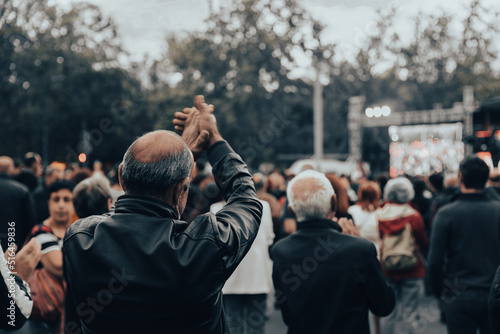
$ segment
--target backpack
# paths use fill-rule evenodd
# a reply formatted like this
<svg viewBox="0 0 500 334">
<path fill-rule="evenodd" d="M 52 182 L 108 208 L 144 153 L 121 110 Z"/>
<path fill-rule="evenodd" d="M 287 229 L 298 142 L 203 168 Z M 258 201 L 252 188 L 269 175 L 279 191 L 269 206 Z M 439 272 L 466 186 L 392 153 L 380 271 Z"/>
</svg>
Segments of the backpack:
<svg viewBox="0 0 500 334">
<path fill-rule="evenodd" d="M 381 247 L 382 252 L 381 259 L 382 266 L 386 271 L 395 272 L 402 272 L 412 270 L 417 266 L 418 262 L 417 250 L 413 238 L 410 223 L 407 223 L 401 230 L 389 235 L 384 236 Z"/>
</svg>

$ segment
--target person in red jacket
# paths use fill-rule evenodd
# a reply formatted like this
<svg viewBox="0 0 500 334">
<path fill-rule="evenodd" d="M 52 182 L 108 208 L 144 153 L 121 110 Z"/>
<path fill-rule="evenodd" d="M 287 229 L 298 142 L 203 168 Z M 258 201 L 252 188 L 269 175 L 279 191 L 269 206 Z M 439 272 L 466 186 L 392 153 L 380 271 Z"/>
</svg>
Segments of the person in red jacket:
<svg viewBox="0 0 500 334">
<path fill-rule="evenodd" d="M 402 230 L 408 223 L 410 228 L 413 241 L 416 246 L 417 263 L 413 268 L 401 271 L 390 271 L 382 265 L 383 270 L 388 282 L 396 292 L 396 306 L 394 310 L 388 317 L 381 319 L 381 333 L 387 334 L 398 333 L 410 333 L 417 332 L 419 316 L 418 311 L 419 302 L 423 292 L 423 280 L 425 276 L 425 266 L 421 255 L 418 250 L 427 246 L 428 242 L 422 215 L 408 203 L 413 199 L 414 191 L 411 181 L 403 177 L 399 177 L 388 181 L 384 189 L 384 204 L 377 212 L 380 236 L 382 240 L 387 236 Z M 381 255 L 384 256 L 384 242 L 382 242 Z"/>
</svg>

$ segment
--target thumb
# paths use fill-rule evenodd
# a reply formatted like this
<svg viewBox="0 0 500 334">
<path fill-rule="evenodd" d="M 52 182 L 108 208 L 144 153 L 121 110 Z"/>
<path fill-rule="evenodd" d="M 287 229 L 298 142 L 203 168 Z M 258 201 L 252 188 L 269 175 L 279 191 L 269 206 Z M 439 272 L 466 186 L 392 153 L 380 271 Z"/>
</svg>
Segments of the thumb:
<svg viewBox="0 0 500 334">
<path fill-rule="evenodd" d="M 209 139 L 210 135 L 208 131 L 206 130 L 202 130 L 200 133 L 193 146 L 196 149 L 202 149 L 207 143 Z"/>
</svg>

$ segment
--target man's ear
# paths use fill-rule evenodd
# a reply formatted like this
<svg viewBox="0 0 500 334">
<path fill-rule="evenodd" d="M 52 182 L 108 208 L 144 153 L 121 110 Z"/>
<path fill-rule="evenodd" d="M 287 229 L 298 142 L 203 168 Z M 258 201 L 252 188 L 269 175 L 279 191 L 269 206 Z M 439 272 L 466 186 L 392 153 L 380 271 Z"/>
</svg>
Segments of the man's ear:
<svg viewBox="0 0 500 334">
<path fill-rule="evenodd" d="M 186 177 L 186 178 L 177 182 L 173 188 L 177 203 L 178 203 L 181 196 L 188 192 L 190 183 L 190 177 Z"/>
<path fill-rule="evenodd" d="M 291 212 L 295 219 L 297 219 L 296 215 L 291 206 L 289 204 L 288 208 L 290 212 Z"/>
<path fill-rule="evenodd" d="M 331 208 L 331 210 L 334 214 L 337 210 L 337 203 L 336 196 L 334 193 L 331 197 L 330 202 Z"/>
<path fill-rule="evenodd" d="M 125 187 L 124 184 L 122 174 L 122 164 L 121 162 L 118 168 L 118 175 L 119 183 L 122 189 L 126 192 L 127 192 Z"/>
</svg>

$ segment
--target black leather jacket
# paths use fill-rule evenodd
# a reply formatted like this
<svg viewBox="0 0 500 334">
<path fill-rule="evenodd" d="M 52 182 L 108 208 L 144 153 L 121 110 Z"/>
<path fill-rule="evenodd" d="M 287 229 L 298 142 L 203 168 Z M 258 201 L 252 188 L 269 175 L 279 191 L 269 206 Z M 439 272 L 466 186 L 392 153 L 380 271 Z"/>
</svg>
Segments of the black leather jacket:
<svg viewBox="0 0 500 334">
<path fill-rule="evenodd" d="M 65 273 L 68 285 L 66 333 L 143 333 L 227 333 L 227 328 L 223 313 L 221 288 L 249 249 L 257 233 L 262 213 L 262 206 L 257 198 L 252 179 L 243 161 L 224 140 L 215 144 L 209 149 L 208 157 L 213 167 L 214 177 L 228 204 L 216 215 L 210 213 L 199 216 L 189 223 L 177 219 L 177 214 L 171 206 L 149 197 L 126 195 L 118 198 L 113 214 L 80 219 L 67 230 L 63 248 Z"/>
<path fill-rule="evenodd" d="M 281 306 L 283 319 L 288 328 L 288 334 L 312 333 L 317 334 L 369 334 L 368 311 L 378 316 L 385 316 L 391 313 L 395 306 L 395 295 L 392 289 L 387 283 L 377 257 L 375 246 L 368 240 L 343 234 L 341 228 L 336 222 L 326 219 L 315 219 L 298 223 L 296 232 L 278 241 L 271 249 L 271 257 L 273 261 L 273 278 L 277 304 Z"/>
</svg>

